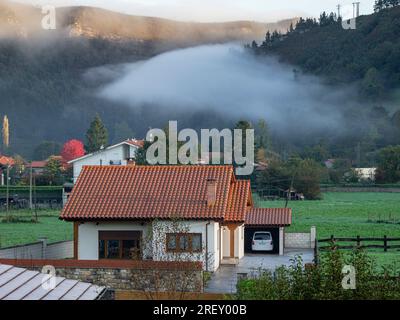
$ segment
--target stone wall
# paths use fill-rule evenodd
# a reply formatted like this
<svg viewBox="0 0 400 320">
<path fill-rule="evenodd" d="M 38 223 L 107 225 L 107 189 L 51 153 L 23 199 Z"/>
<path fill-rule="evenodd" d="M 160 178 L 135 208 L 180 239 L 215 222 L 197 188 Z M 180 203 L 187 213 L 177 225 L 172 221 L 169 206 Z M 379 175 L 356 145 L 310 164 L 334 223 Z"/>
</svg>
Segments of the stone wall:
<svg viewBox="0 0 400 320">
<path fill-rule="evenodd" d="M 104 286 L 116 290 L 129 290 L 152 291 L 174 291 L 197 292 L 202 292 L 203 288 L 202 271 L 163 270 L 118 269 L 100 268 L 56 268 L 57 275 L 70 279 L 74 279 L 95 284 L 100 286 Z"/>
<path fill-rule="evenodd" d="M 165 291 L 203 292 L 203 275 L 202 266 L 184 263 L 175 263 L 148 261 L 106 261 L 60 260 L 26 260 L 0 259 L 0 263 L 23 267 L 33 270 L 41 270 L 43 266 L 47 265 L 54 266 L 56 271 L 57 276 L 64 277 L 68 279 L 79 280 L 115 290 Z"/>
</svg>

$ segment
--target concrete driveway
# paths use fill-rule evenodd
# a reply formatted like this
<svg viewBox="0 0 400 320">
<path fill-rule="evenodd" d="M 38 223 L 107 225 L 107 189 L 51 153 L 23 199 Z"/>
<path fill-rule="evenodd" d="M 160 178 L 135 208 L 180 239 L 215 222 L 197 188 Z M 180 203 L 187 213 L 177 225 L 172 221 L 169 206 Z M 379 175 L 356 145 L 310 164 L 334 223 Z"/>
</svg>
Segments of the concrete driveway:
<svg viewBox="0 0 400 320">
<path fill-rule="evenodd" d="M 204 291 L 210 293 L 236 293 L 236 288 L 238 273 L 246 273 L 250 275 L 255 273 L 258 269 L 270 270 L 274 270 L 278 267 L 284 265 L 288 266 L 291 265 L 290 260 L 297 256 L 301 256 L 303 260 L 303 263 L 309 263 L 313 262 L 314 254 L 312 249 L 286 249 L 283 256 L 268 254 L 247 254 L 240 260 L 239 264 L 235 266 L 225 265 L 221 266 L 217 271 L 213 273 L 211 278 L 207 284 Z"/>
</svg>

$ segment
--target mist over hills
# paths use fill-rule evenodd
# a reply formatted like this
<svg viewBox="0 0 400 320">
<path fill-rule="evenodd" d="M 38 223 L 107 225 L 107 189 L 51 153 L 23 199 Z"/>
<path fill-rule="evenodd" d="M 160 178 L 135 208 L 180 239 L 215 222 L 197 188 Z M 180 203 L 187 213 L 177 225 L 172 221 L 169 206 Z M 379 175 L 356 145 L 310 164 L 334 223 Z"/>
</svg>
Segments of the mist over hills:
<svg viewBox="0 0 400 320">
<path fill-rule="evenodd" d="M 379 79 L 386 77 L 387 71 L 393 70 L 388 88 L 393 90 L 398 82 L 398 31 L 384 31 L 390 21 L 398 23 L 397 11 L 364 17 L 360 30 L 354 38 L 336 25 L 316 28 L 309 32 L 282 35 L 272 44 L 258 47 L 256 58 L 247 53 L 235 54 L 211 45 L 233 43 L 242 45 L 253 40 L 265 39 L 265 33 L 276 29 L 286 33 L 292 20 L 271 24 L 251 22 L 214 23 L 188 23 L 155 18 L 130 16 L 95 8 L 75 7 L 57 9 L 57 30 L 45 31 L 40 27 L 41 11 L 36 8 L 0 0 L 0 116 L 7 114 L 10 121 L 10 149 L 6 152 L 31 158 L 34 148 L 44 140 L 62 143 L 71 138 L 83 139 L 90 122 L 98 112 L 110 132 L 110 143 L 128 137 L 142 138 L 149 128 L 164 128 L 168 120 L 179 120 L 179 128 L 231 128 L 238 119 L 247 117 L 254 123 L 262 117 L 270 124 L 274 142 L 286 154 L 292 151 L 299 152 L 322 141 L 338 150 L 334 156 L 353 153 L 358 142 L 365 142 L 365 154 L 391 143 L 400 143 L 400 112 L 396 101 L 383 99 L 378 96 L 358 102 L 355 89 L 362 81 L 369 91 L 380 87 Z M 101 92 L 124 79 L 135 86 L 131 89 L 123 84 L 107 98 Z M 370 57 L 374 57 L 378 74 L 369 72 Z M 293 69 L 301 69 L 308 73 L 320 76 L 311 80 Z M 269 59 L 269 55 L 278 56 L 284 63 Z M 383 32 L 369 33 L 369 25 Z M 343 55 L 343 48 L 352 54 Z M 187 51 L 179 49 L 193 47 Z"/>
<path fill-rule="evenodd" d="M 222 43 L 234 41 L 245 42 L 253 38 L 263 38 L 267 28 L 285 30 L 289 28 L 291 20 L 270 24 L 243 21 L 227 23 L 188 23 L 161 19 L 126 15 L 96 8 L 84 7 L 69 7 L 57 8 L 57 30 L 43 30 L 41 26 L 42 15 L 41 8 L 0 0 L 0 116 L 7 114 L 10 120 L 11 146 L 8 152 L 21 154 L 26 157 L 30 157 L 35 146 L 45 140 L 63 142 L 71 138 L 83 139 L 85 131 L 95 114 L 99 112 L 110 132 L 111 142 L 123 135 L 118 128 L 132 127 L 132 135 L 140 137 L 144 135 L 149 126 L 163 126 L 170 113 L 156 118 L 150 111 L 152 106 L 140 106 L 134 110 L 119 103 L 108 101 L 97 96 L 96 91 L 109 80 L 110 72 L 89 80 L 85 75 L 93 68 L 112 65 L 111 69 L 118 69 L 121 64 L 144 60 L 163 52 L 185 47 L 213 43 Z M 224 117 L 215 116 L 210 120 L 207 112 L 194 111 L 175 116 L 180 119 L 204 118 L 203 124 L 215 126 L 226 124 Z M 196 121 L 188 120 L 189 125 Z"/>
<path fill-rule="evenodd" d="M 267 30 L 277 30 L 286 32 L 294 19 L 283 20 L 276 23 L 263 23 L 251 21 L 237 21 L 221 23 L 210 23 L 182 22 L 159 18 L 128 15 L 92 7 L 78 6 L 80 7 L 60 7 L 56 9 L 57 25 L 57 31 L 52 33 L 64 33 L 73 37 L 99 38 L 113 40 L 160 41 L 173 42 L 179 44 L 195 44 L 219 42 L 246 41 L 253 39 L 263 39 Z M 0 25 L 3 35 L 26 37 L 39 34 L 45 35 L 46 31 L 42 30 L 41 25 L 42 16 L 41 9 L 4 0 L 0 0 Z"/>
</svg>

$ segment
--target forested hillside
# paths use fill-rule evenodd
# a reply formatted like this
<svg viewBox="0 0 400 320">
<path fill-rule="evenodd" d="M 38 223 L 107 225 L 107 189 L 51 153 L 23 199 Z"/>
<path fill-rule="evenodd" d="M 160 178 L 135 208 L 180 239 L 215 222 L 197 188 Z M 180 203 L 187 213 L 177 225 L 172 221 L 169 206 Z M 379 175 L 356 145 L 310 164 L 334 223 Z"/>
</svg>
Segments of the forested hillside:
<svg viewBox="0 0 400 320">
<path fill-rule="evenodd" d="M 83 139 L 85 131 L 96 113 L 100 114 L 110 133 L 110 143 L 129 137 L 142 137 L 150 126 L 163 126 L 168 116 L 158 113 L 159 117 L 154 117 L 150 106 L 142 106 L 134 109 L 99 98 L 96 94 L 103 84 L 113 78 L 112 68 L 121 68 L 120 64 L 130 63 L 149 58 L 162 52 L 198 44 L 234 41 L 261 37 L 267 29 L 287 30 L 291 20 L 268 24 L 243 21 L 239 22 L 210 24 L 178 22 L 164 19 L 130 16 L 95 8 L 83 7 L 69 7 L 57 9 L 57 29 L 48 31 L 41 28 L 42 15 L 39 8 L 20 4 L 4 0 L 0 0 L 0 117 L 7 115 L 10 122 L 10 146 L 7 151 L 0 148 L 0 153 L 17 154 L 30 158 L 34 155 L 34 149 L 45 141 L 62 143 L 71 138 Z M 199 114 L 179 115 L 181 120 L 187 119 L 192 124 L 192 118 L 199 119 Z M 214 116 L 209 125 L 225 124 L 220 117 Z M 112 66 L 103 71 L 102 66 Z M 209 121 L 207 116 L 203 115 L 204 121 Z"/>
<path fill-rule="evenodd" d="M 259 44 L 255 41 L 247 46 L 249 50 L 260 57 L 277 56 L 280 61 L 293 65 L 294 78 L 300 82 L 303 75 L 315 75 L 333 88 L 347 88 L 353 91 L 359 103 L 350 104 L 344 111 L 345 126 L 341 131 L 343 137 L 336 139 L 333 135 L 328 136 L 322 133 L 307 145 L 297 145 L 297 151 L 300 155 L 320 161 L 330 158 L 339 158 L 349 160 L 356 166 L 373 166 L 377 163 L 379 150 L 388 145 L 400 144 L 400 9 L 398 0 L 377 0 L 374 9 L 376 13 L 356 18 L 356 29 L 346 30 L 342 25 L 342 19 L 334 13 L 328 14 L 324 11 L 319 19 L 307 18 L 300 18 L 298 22 L 290 27 L 287 33 L 275 32 L 267 32 L 265 40 Z"/>
<path fill-rule="evenodd" d="M 282 60 L 298 66 L 305 72 L 327 77 L 332 84 L 357 82 L 359 86 L 361 97 L 368 99 L 382 100 L 388 98 L 400 85 L 400 6 L 391 8 L 375 8 L 378 12 L 374 14 L 357 18 L 355 30 L 345 30 L 342 26 L 341 19 L 336 19 L 336 15 L 323 13 L 319 20 L 313 19 L 301 19 L 295 27 L 291 28 L 288 34 L 282 34 L 278 32 L 268 33 L 264 42 L 258 48 L 253 42 L 253 47 L 257 53 L 278 55 Z"/>
</svg>

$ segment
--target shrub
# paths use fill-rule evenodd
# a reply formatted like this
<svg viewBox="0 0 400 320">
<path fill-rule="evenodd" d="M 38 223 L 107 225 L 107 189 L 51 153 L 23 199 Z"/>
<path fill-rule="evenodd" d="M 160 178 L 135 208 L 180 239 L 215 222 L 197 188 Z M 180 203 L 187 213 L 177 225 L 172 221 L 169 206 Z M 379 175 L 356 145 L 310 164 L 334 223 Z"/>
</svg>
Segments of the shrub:
<svg viewBox="0 0 400 320">
<path fill-rule="evenodd" d="M 400 299 L 400 273 L 391 266 L 386 267 L 383 273 L 378 273 L 375 261 L 362 250 L 357 248 L 350 256 L 345 256 L 338 250 L 333 250 L 321 257 L 319 265 L 304 266 L 301 257 L 295 257 L 289 267 L 283 266 L 272 272 L 268 270 L 258 270 L 255 277 L 238 281 L 236 298 L 242 300 L 364 300 Z M 343 275 L 342 270 L 344 265 L 350 265 L 355 268 L 356 276 L 356 288 L 347 290 L 342 288 Z"/>
</svg>

